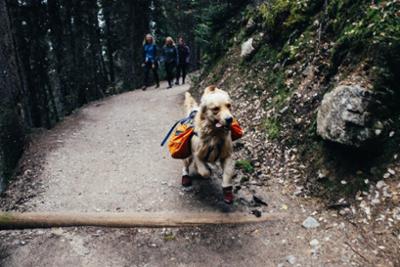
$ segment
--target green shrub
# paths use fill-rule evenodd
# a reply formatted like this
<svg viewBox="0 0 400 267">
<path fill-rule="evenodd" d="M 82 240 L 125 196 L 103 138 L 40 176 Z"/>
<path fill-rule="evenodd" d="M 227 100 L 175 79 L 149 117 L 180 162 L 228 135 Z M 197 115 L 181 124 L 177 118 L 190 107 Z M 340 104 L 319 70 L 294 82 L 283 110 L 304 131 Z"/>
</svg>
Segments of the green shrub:
<svg viewBox="0 0 400 267">
<path fill-rule="evenodd" d="M 343 18 L 339 16 L 335 18 L 336 23 L 334 27 L 339 37 L 336 43 L 332 56 L 333 63 L 337 66 L 341 64 L 342 60 L 350 54 L 359 58 L 359 60 L 364 59 L 369 59 L 374 67 L 372 73 L 376 78 L 376 84 L 378 88 L 387 86 L 390 83 L 394 84 L 393 80 L 396 79 L 395 74 L 400 66 L 400 20 L 397 13 L 400 9 L 400 3 L 397 1 L 387 1 L 378 5 L 363 4 L 358 6 L 354 5 L 350 8 L 356 13 L 344 24 L 340 22 Z M 339 3 L 341 1 L 333 1 L 330 8 L 342 14 L 342 9 L 346 7 Z"/>
<path fill-rule="evenodd" d="M 272 0 L 259 5 L 259 13 L 263 21 L 263 25 L 267 31 L 274 35 L 275 39 L 285 40 L 295 29 L 299 31 L 303 30 L 308 25 L 313 22 L 312 18 L 321 8 L 323 4 L 323 0 L 299 0 L 295 1 L 289 0 Z"/>
<path fill-rule="evenodd" d="M 243 159 L 241 160 L 237 160 L 235 164 L 236 167 L 243 170 L 244 172 L 248 173 L 252 173 L 254 170 L 254 168 L 249 160 Z"/>
</svg>

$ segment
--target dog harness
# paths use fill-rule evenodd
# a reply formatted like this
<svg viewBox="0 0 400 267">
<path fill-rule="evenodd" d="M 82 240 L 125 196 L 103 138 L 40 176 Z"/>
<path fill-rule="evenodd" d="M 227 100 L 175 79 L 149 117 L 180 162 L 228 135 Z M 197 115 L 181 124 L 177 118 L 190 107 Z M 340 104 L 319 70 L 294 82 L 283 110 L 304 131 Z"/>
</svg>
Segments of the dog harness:
<svg viewBox="0 0 400 267">
<path fill-rule="evenodd" d="M 191 143 L 190 141 L 193 135 L 198 135 L 194 128 L 194 119 L 198 111 L 199 110 L 195 110 L 190 113 L 188 117 L 182 119 L 177 121 L 171 128 L 166 135 L 161 143 L 163 147 L 168 140 L 168 148 L 170 153 L 173 158 L 184 159 L 191 156 Z M 243 136 L 243 130 L 240 126 L 236 119 L 232 124 L 230 129 L 232 141 L 239 139 Z M 218 150 L 217 154 L 216 159 L 220 157 L 221 152 L 224 145 L 224 138 L 215 146 L 208 146 L 208 150 L 204 161 L 208 162 L 211 155 L 215 148 Z"/>
<path fill-rule="evenodd" d="M 189 157 L 191 153 L 190 142 L 192 136 L 196 134 L 194 131 L 194 125 L 193 120 L 198 111 L 196 109 L 190 113 L 188 117 L 182 119 L 177 121 L 171 128 L 161 143 L 163 147 L 168 140 L 168 148 L 170 153 L 173 158 L 182 159 Z"/>
<path fill-rule="evenodd" d="M 178 125 L 179 124 L 188 124 L 192 125 L 189 127 L 193 128 L 193 120 L 198 111 L 199 110 L 193 110 L 189 115 L 188 117 L 182 119 L 177 121 L 171 128 L 166 135 L 161 143 L 161 146 L 164 146 L 175 129 Z"/>
</svg>

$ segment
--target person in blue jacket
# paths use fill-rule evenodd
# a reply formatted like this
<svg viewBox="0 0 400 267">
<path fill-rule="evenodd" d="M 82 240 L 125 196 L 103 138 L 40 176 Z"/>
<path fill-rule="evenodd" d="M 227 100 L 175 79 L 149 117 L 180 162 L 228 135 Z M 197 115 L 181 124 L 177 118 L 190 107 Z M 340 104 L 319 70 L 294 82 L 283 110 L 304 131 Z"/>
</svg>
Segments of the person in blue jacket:
<svg viewBox="0 0 400 267">
<path fill-rule="evenodd" d="M 156 84 L 156 88 L 160 87 L 159 86 L 158 65 L 158 55 L 157 57 L 158 50 L 153 37 L 151 34 L 147 34 L 144 41 L 143 50 L 143 54 L 144 62 L 142 65 L 144 68 L 144 83 L 143 90 L 147 90 L 146 89 L 149 85 L 149 77 L 150 69 L 153 73 Z"/>
<path fill-rule="evenodd" d="M 164 62 L 167 76 L 168 85 L 167 89 L 172 88 L 173 82 L 174 76 L 175 78 L 174 71 L 179 60 L 178 55 L 177 49 L 175 45 L 174 41 L 171 37 L 167 37 L 165 41 L 165 44 L 162 49 L 162 61 Z"/>
</svg>

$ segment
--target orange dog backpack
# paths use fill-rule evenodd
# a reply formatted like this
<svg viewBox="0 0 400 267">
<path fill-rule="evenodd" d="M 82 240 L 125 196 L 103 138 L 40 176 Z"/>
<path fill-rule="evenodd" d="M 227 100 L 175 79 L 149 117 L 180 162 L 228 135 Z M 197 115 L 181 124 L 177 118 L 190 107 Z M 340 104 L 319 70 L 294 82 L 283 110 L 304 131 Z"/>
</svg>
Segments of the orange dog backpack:
<svg viewBox="0 0 400 267">
<path fill-rule="evenodd" d="M 184 159 L 190 156 L 191 152 L 190 141 L 194 133 L 193 119 L 198 111 L 195 110 L 186 118 L 180 120 L 175 123 L 165 137 L 161 144 L 163 147 L 168 140 L 168 148 L 170 153 L 173 158 L 180 159 Z M 243 136 L 243 130 L 235 118 L 231 126 L 231 135 L 233 141 L 238 139 Z"/>
<path fill-rule="evenodd" d="M 243 136 L 244 132 L 242 128 L 240 126 L 237 120 L 235 119 L 234 119 L 231 126 L 231 135 L 232 141 L 234 141 L 241 138 Z"/>
</svg>

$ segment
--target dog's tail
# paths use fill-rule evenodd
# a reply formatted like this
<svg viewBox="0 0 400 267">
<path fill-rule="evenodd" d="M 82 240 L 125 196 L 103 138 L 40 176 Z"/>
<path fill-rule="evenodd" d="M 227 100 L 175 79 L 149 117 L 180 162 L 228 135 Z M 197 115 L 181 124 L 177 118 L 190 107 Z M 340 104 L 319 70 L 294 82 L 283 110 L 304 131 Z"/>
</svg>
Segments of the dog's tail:
<svg viewBox="0 0 400 267">
<path fill-rule="evenodd" d="M 184 105 L 186 113 L 188 114 L 195 109 L 198 108 L 198 105 L 194 98 L 193 98 L 189 92 L 186 92 L 185 95 Z"/>
</svg>

